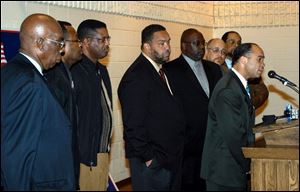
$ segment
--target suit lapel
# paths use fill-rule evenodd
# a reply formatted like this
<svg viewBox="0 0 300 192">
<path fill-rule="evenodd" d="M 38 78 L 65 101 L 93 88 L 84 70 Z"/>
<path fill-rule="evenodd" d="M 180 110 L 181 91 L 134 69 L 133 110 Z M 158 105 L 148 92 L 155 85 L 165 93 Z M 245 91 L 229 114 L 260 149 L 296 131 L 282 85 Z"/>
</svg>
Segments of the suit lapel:
<svg viewBox="0 0 300 192">
<path fill-rule="evenodd" d="M 198 80 L 196 76 L 190 66 L 181 54 L 180 59 L 179 65 L 183 65 L 182 66 L 184 72 L 184 76 L 185 75 L 187 79 L 191 79 L 188 82 L 189 85 L 191 81 L 192 82 L 192 86 L 197 88 L 195 89 L 198 90 L 202 93 L 200 94 L 204 95 L 207 99 L 208 98 L 204 90 Z M 209 86 L 210 88 L 210 85 Z"/>
<path fill-rule="evenodd" d="M 144 65 L 146 69 L 146 70 L 150 75 L 151 76 L 153 77 L 154 81 L 166 91 L 167 91 L 170 96 L 171 94 L 168 88 L 162 81 L 160 78 L 159 74 L 148 59 L 141 54 L 140 57 L 141 61 L 140 63 Z"/>
<path fill-rule="evenodd" d="M 230 72 L 229 72 L 236 81 L 243 95 L 248 106 L 248 110 L 251 117 L 252 116 L 254 111 L 252 102 L 248 95 L 248 94 L 239 78 L 237 76 L 231 69 Z"/>
</svg>

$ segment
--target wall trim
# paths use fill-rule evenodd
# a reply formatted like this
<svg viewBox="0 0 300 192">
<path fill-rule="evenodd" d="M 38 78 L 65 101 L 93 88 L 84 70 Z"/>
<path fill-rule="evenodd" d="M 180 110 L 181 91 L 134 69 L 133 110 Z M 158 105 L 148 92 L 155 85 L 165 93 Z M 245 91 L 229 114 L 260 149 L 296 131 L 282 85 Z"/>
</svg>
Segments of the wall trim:
<svg viewBox="0 0 300 192">
<path fill-rule="evenodd" d="M 139 18 L 142 18 L 179 23 L 196 25 L 205 27 L 220 28 L 224 28 L 233 27 L 237 28 L 250 27 L 271 27 L 294 26 L 299 26 L 299 1 L 36 1 L 36 2 L 50 5 L 54 5 L 88 10 L 112 14 L 121 15 Z"/>
</svg>

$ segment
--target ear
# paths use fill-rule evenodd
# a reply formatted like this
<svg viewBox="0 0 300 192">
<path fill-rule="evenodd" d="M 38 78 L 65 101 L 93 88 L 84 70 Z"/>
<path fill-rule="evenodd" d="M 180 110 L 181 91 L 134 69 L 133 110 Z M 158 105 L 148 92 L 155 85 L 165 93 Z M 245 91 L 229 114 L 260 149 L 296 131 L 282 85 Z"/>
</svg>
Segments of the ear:
<svg viewBox="0 0 300 192">
<path fill-rule="evenodd" d="M 43 45 L 44 47 L 44 39 L 42 38 L 40 38 L 36 40 L 37 48 L 42 51 L 44 50 Z"/>
<path fill-rule="evenodd" d="M 148 50 L 152 49 L 151 48 L 149 43 L 144 43 L 143 47 L 144 45 L 144 49 Z"/>
<path fill-rule="evenodd" d="M 84 38 L 81 42 L 81 47 L 89 47 L 91 42 L 90 38 Z"/>
<path fill-rule="evenodd" d="M 245 56 L 241 56 L 240 59 L 240 63 L 245 64 L 248 62 L 248 58 Z"/>
</svg>

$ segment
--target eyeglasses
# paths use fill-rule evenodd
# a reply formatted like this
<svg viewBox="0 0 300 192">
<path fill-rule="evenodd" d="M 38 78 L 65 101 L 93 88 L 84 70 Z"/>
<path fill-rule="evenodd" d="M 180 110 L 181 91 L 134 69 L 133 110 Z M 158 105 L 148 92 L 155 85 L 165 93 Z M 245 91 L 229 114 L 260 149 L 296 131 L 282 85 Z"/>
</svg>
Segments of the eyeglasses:
<svg viewBox="0 0 300 192">
<path fill-rule="evenodd" d="M 101 41 L 101 43 L 103 43 L 107 42 L 105 41 L 110 42 L 111 37 L 109 36 L 100 38 L 92 37 L 88 37 L 92 39 L 96 39 L 97 41 Z"/>
<path fill-rule="evenodd" d="M 80 43 L 82 42 L 78 39 L 76 40 L 63 40 L 67 42 L 73 42 Z"/>
<path fill-rule="evenodd" d="M 186 41 L 183 43 L 192 43 L 190 44 L 194 45 L 198 47 L 199 46 L 204 47 L 208 44 L 204 41 L 201 41 L 198 40 L 194 41 Z"/>
<path fill-rule="evenodd" d="M 206 49 L 210 50 L 215 54 L 220 53 L 225 56 L 227 53 L 224 49 L 215 48 L 211 48 L 209 47 Z"/>
<path fill-rule="evenodd" d="M 63 41 L 59 41 L 47 38 L 44 38 L 44 39 L 49 41 L 53 43 L 58 47 L 61 49 L 63 49 L 65 45 L 65 42 Z"/>
<path fill-rule="evenodd" d="M 236 44 L 237 46 L 241 45 L 241 41 L 236 41 L 232 39 L 227 39 L 226 42 L 230 44 L 231 45 L 232 45 Z"/>
</svg>

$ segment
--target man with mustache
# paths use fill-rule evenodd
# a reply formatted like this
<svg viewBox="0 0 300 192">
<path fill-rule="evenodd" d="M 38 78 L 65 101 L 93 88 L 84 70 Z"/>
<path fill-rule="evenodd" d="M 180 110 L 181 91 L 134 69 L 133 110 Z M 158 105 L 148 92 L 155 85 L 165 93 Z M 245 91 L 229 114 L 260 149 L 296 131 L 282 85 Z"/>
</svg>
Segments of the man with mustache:
<svg viewBox="0 0 300 192">
<path fill-rule="evenodd" d="M 260 78 L 253 78 L 248 80 L 251 97 L 252 102 L 255 108 L 256 109 L 263 105 L 268 98 L 269 94 L 269 92 L 266 86 L 263 81 L 262 77 L 258 77 Z M 237 46 L 241 45 L 242 40 L 241 36 L 238 32 L 234 31 L 227 31 L 222 37 L 222 39 L 225 43 L 225 49 L 227 54 L 225 60 L 225 62 L 227 67 L 227 71 L 232 68 L 232 61 L 233 53 Z M 221 68 L 226 70 L 226 66 Z"/>
<path fill-rule="evenodd" d="M 183 148 L 185 123 L 182 110 L 176 99 L 168 82 L 168 76 L 164 74 L 162 67 L 169 59 L 170 53 L 170 37 L 165 27 L 153 23 L 142 30 L 142 44 L 141 46 L 142 52 L 125 73 L 118 88 L 118 94 L 122 110 L 126 156 L 129 160 L 131 173 L 132 186 L 134 191 L 159 191 L 180 190 L 181 164 L 182 154 Z"/>
<path fill-rule="evenodd" d="M 208 117 L 207 128 L 203 151 L 201 171 L 201 177 L 206 180 L 207 188 L 208 191 L 246 191 L 247 187 L 247 178 L 250 168 L 250 159 L 245 158 L 242 151 L 242 147 L 252 146 L 256 139 L 262 139 L 263 135 L 260 133 L 254 134 L 252 130 L 255 124 L 255 111 L 252 104 L 248 87 L 248 80 L 252 78 L 258 78 L 261 76 L 265 66 L 264 59 L 265 58 L 263 50 L 257 44 L 251 43 L 240 44 L 234 51 L 232 59 L 233 63 L 231 70 L 222 77 L 217 84 L 211 97 L 208 108 L 209 113 Z"/>
<path fill-rule="evenodd" d="M 90 191 L 94 190 L 99 191 L 106 191 L 107 187 L 109 166 L 109 159 L 108 154 L 110 147 L 110 141 L 112 129 L 112 95 L 111 84 L 108 72 L 106 67 L 98 61 L 107 56 L 109 49 L 110 41 L 110 37 L 105 23 L 97 20 L 88 19 L 80 23 L 77 30 L 79 40 L 81 41 L 83 54 L 82 59 L 79 63 L 72 67 L 71 70 L 74 82 L 78 109 L 78 138 L 80 165 L 80 176 L 79 178 L 80 190 L 86 190 Z"/>
</svg>

